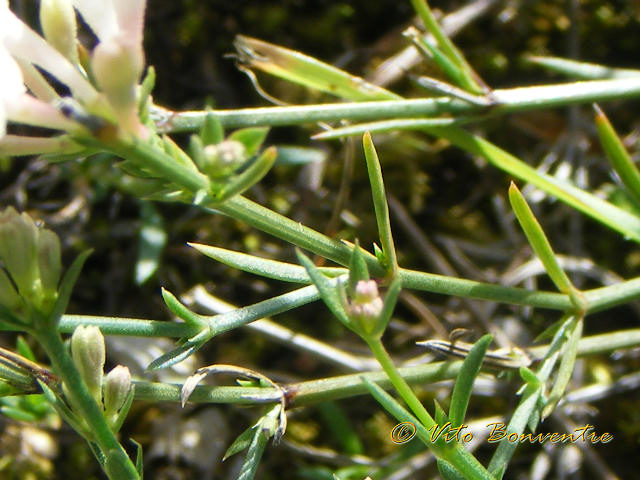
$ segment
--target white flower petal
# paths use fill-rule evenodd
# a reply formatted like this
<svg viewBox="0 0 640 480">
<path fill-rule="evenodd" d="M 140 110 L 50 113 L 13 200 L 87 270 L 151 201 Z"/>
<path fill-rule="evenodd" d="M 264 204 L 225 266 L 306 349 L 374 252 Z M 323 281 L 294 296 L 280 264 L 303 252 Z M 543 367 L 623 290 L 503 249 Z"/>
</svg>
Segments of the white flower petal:
<svg viewBox="0 0 640 480">
<path fill-rule="evenodd" d="M 73 0 L 73 5 L 80 13 L 83 19 L 89 26 L 98 38 L 102 41 L 117 34 L 119 30 L 118 24 L 114 7 L 113 0 L 106 0 L 102 1 L 92 0 Z"/>
<path fill-rule="evenodd" d="M 8 102 L 25 92 L 25 88 L 23 82 L 21 70 L 14 60 L 1 43 L 0 44 L 0 77 L 0 139 L 6 134 L 7 110 L 6 106 Z"/>
<path fill-rule="evenodd" d="M 64 130 L 73 130 L 78 128 L 77 124 L 60 113 L 60 111 L 50 104 L 43 102 L 28 94 L 24 93 L 12 99 L 8 99 L 4 104 L 6 119 L 18 123 L 55 129 Z"/>
<path fill-rule="evenodd" d="M 113 0 L 113 4 L 119 28 L 121 33 L 134 43 L 141 44 L 143 37 L 144 17 L 146 4 L 146 0 Z"/>
<path fill-rule="evenodd" d="M 37 65 L 47 71 L 69 87 L 76 98 L 87 104 L 92 104 L 99 94 L 94 88 L 68 60 L 40 36 L 26 25 L 7 8 L 6 3 L 0 6 L 0 40 L 12 56 L 16 57 Z"/>
</svg>

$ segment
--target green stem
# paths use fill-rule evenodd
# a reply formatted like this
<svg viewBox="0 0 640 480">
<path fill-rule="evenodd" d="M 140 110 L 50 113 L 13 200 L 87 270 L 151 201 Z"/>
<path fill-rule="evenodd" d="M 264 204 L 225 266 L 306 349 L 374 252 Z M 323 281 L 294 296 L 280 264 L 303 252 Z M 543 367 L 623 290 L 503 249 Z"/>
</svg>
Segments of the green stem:
<svg viewBox="0 0 640 480">
<path fill-rule="evenodd" d="M 435 421 L 430 415 L 395 366 L 384 346 L 379 338 L 364 338 L 376 358 L 396 390 L 417 418 L 427 430 L 438 427 Z M 494 479 L 471 453 L 467 452 L 458 442 L 443 445 L 429 441 L 428 446 L 439 456 L 454 466 L 465 478 L 474 479 Z"/>
<path fill-rule="evenodd" d="M 313 105 L 282 107 L 264 107 L 215 111 L 211 113 L 227 128 L 234 128 L 264 125 L 276 126 L 306 124 L 346 120 L 357 121 L 375 121 L 394 118 L 413 118 L 438 116 L 446 113 L 457 115 L 486 112 L 488 108 L 448 97 Z M 496 104 L 489 111 L 494 115 L 578 104 L 635 98 L 640 97 L 640 78 L 626 78 L 624 79 L 585 81 L 554 85 L 536 86 L 493 90 L 491 96 Z M 158 109 L 156 113 L 158 128 L 165 132 L 194 131 L 199 130 L 209 112 L 203 111 L 172 112 L 168 110 Z"/>
<path fill-rule="evenodd" d="M 311 405 L 366 394 L 368 391 L 362 381 L 363 376 L 386 390 L 393 387 L 386 373 L 382 371 L 373 371 L 339 376 L 283 385 L 289 406 L 294 407 Z M 196 403 L 232 403 L 255 404 L 274 402 L 278 391 L 270 388 L 213 386 L 200 385 L 195 389 L 188 401 Z M 640 328 L 585 337 L 578 342 L 578 356 L 584 356 L 605 354 L 616 350 L 637 347 L 640 343 Z M 409 384 L 423 385 L 456 378 L 463 361 L 449 361 L 447 362 L 435 362 L 409 367 L 398 368 L 399 375 Z M 135 401 L 180 402 L 181 385 L 135 381 Z M 526 350 L 534 358 L 541 358 L 549 349 L 549 345 L 541 345 Z"/>
<path fill-rule="evenodd" d="M 372 352 L 391 381 L 394 387 L 425 428 L 429 429 L 436 424 L 434 420 L 426 410 L 406 381 L 399 373 L 390 357 L 380 339 L 370 339 L 364 338 Z"/>
<path fill-rule="evenodd" d="M 557 293 L 525 290 L 520 288 L 506 287 L 467 280 L 401 269 L 399 273 L 403 282 L 403 287 L 431 292 L 464 297 L 484 299 L 551 309 L 565 311 L 573 307 L 567 295 Z M 72 333 L 78 325 L 98 325 L 103 333 L 109 335 L 152 337 L 170 337 L 175 338 L 190 337 L 198 333 L 198 328 L 185 323 L 132 318 L 106 317 L 87 315 L 64 315 L 59 322 L 58 329 L 60 333 Z M 588 313 L 593 313 L 611 308 L 638 299 L 640 295 L 640 277 L 613 285 L 582 292 L 589 306 Z M 314 301 L 317 296 L 308 296 L 308 302 Z M 286 311 L 279 308 L 279 312 Z"/>
<path fill-rule="evenodd" d="M 207 176 L 199 172 L 192 170 L 181 164 L 163 151 L 159 147 L 138 139 L 134 139 L 130 141 L 120 140 L 106 144 L 105 147 L 124 159 L 142 159 L 144 162 L 144 166 L 155 172 L 159 173 L 165 178 L 183 187 L 193 193 L 200 191 L 208 192 L 210 188 L 210 183 Z"/>
<path fill-rule="evenodd" d="M 134 465 L 116 438 L 106 421 L 101 410 L 84 383 L 58 333 L 47 330 L 41 330 L 34 333 L 36 338 L 49 357 L 55 372 L 61 377 L 66 387 L 66 392 L 70 397 L 71 403 L 76 411 L 84 420 L 93 434 L 93 439 L 107 459 L 114 464 L 113 470 L 126 473 L 126 479 L 140 479 Z"/>
</svg>

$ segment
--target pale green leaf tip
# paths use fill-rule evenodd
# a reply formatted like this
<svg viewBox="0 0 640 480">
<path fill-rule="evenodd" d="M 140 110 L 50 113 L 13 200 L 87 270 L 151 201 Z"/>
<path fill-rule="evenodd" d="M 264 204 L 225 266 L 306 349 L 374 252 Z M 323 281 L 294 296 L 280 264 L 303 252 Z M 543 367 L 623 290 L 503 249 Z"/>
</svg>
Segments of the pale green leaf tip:
<svg viewBox="0 0 640 480">
<path fill-rule="evenodd" d="M 596 114 L 596 120 L 598 120 L 598 118 L 605 117 L 606 119 L 606 116 L 601 108 L 595 103 L 592 104 L 592 105 Z"/>
</svg>

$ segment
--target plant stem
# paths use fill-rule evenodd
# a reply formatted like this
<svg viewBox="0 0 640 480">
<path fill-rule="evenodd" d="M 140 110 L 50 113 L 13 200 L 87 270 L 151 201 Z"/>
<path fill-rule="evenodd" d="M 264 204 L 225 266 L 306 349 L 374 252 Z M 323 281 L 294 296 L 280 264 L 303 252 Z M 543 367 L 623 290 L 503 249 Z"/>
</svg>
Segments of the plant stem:
<svg viewBox="0 0 640 480">
<path fill-rule="evenodd" d="M 289 406 L 304 406 L 366 394 L 368 391 L 362 381 L 363 376 L 385 389 L 393 388 L 391 382 L 385 371 L 371 371 L 283 385 Z M 276 401 L 278 397 L 276 389 L 252 387 L 201 386 L 195 389 L 189 400 L 195 403 L 231 403 L 258 404 Z M 640 328 L 585 337 L 578 342 L 578 356 L 598 355 L 621 349 L 632 348 L 640 345 Z M 449 361 L 447 362 L 435 362 L 415 366 L 398 368 L 396 372 L 409 384 L 427 384 L 456 378 L 463 361 Z M 146 401 L 180 402 L 181 385 L 135 381 L 135 399 Z M 548 351 L 550 345 L 541 345 L 526 350 L 534 358 L 539 358 Z"/>
<path fill-rule="evenodd" d="M 93 434 L 93 439 L 107 459 L 118 465 L 117 471 L 126 472 L 126 479 L 140 479 L 134 465 L 108 425 L 101 410 L 84 383 L 58 333 L 48 330 L 38 330 L 34 332 L 36 338 L 49 357 L 55 372 L 61 377 L 66 387 L 66 392 L 70 398 L 70 402 L 79 415 L 83 418 Z"/>
<path fill-rule="evenodd" d="M 428 431 L 433 427 L 438 428 L 437 424 L 427 411 L 408 384 L 398 371 L 384 346 L 379 338 L 364 338 L 372 352 L 380 364 L 396 390 L 417 418 Z M 429 441 L 428 445 L 437 455 L 453 465 L 465 478 L 476 479 L 489 479 L 493 478 L 479 462 L 457 442 L 443 444 Z"/>
<path fill-rule="evenodd" d="M 640 78 L 627 78 L 623 79 L 586 81 L 554 85 L 524 87 L 494 90 L 491 95 L 496 104 L 488 110 L 484 107 L 448 97 L 313 105 L 282 107 L 264 107 L 228 110 L 219 110 L 212 112 L 226 128 L 234 128 L 264 125 L 274 126 L 308 124 L 346 120 L 357 121 L 381 120 L 395 118 L 432 117 L 447 113 L 457 115 L 485 112 L 489 111 L 494 115 L 570 105 L 640 97 Z M 176 112 L 157 108 L 155 113 L 159 130 L 166 132 L 191 131 L 199 130 L 208 112 L 204 111 L 194 111 Z"/>
<path fill-rule="evenodd" d="M 380 339 L 370 339 L 364 338 L 372 352 L 391 381 L 394 387 L 424 427 L 428 429 L 435 425 L 435 422 L 411 389 L 405 379 L 398 372 L 391 358 L 384 347 Z"/>
<path fill-rule="evenodd" d="M 64 315 L 60 320 L 58 324 L 58 332 L 71 334 L 78 325 L 94 325 L 99 327 L 103 334 L 108 335 L 132 336 L 145 337 L 168 337 L 172 338 L 191 337 L 195 335 L 199 332 L 199 328 L 195 326 L 182 322 L 177 322 L 120 317 L 108 317 L 89 315 Z"/>
<path fill-rule="evenodd" d="M 400 269 L 399 273 L 402 277 L 404 287 L 437 293 L 455 295 L 472 298 L 477 298 L 565 311 L 572 306 L 568 296 L 559 293 L 532 291 L 519 288 L 506 287 L 444 276 Z M 198 333 L 197 327 L 184 323 L 133 318 L 105 317 L 89 315 L 64 315 L 57 326 L 60 333 L 72 333 L 78 325 L 98 325 L 104 334 L 149 337 L 170 337 L 175 338 L 190 337 Z M 640 298 L 640 278 L 635 278 L 621 283 L 582 292 L 589 306 L 588 313 L 595 313 Z M 315 300 L 317 296 L 308 296 L 309 302 Z M 631 342 L 635 342 L 634 337 L 630 337 Z M 286 311 L 282 308 L 279 312 Z"/>
</svg>

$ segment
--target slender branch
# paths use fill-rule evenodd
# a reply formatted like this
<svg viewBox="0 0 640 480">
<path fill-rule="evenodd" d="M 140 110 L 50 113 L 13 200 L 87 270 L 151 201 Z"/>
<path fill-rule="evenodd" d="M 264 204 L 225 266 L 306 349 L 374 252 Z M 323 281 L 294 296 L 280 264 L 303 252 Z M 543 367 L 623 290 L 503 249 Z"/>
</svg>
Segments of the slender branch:
<svg viewBox="0 0 640 480">
<path fill-rule="evenodd" d="M 362 381 L 363 376 L 385 389 L 392 389 L 393 385 L 384 371 L 373 371 L 364 373 L 351 374 L 296 383 L 283 386 L 287 397 L 288 404 L 293 407 L 310 405 L 369 393 Z M 210 386 L 203 385 L 196 388 L 189 400 L 195 403 L 232 403 L 255 404 L 275 401 L 277 390 L 269 388 Z M 585 356 L 602 354 L 621 349 L 637 347 L 640 343 L 640 329 L 630 329 L 622 331 L 585 337 L 580 340 L 578 346 L 578 356 Z M 410 385 L 423 385 L 456 378 L 463 361 L 436 362 L 415 366 L 398 368 L 399 375 Z M 135 400 L 153 401 L 180 402 L 181 385 L 146 382 L 136 382 Z M 529 348 L 527 352 L 535 358 L 541 358 L 549 348 L 549 344 Z"/>
<path fill-rule="evenodd" d="M 218 110 L 213 113 L 225 127 L 232 128 L 261 125 L 285 125 L 308 124 L 345 120 L 358 121 L 380 120 L 396 118 L 433 117 L 445 114 L 460 115 L 489 112 L 494 115 L 570 105 L 640 97 L 640 78 L 625 78 L 623 79 L 584 81 L 554 85 L 536 86 L 494 90 L 491 95 L 496 105 L 489 108 L 447 97 L 350 103 L 344 103 L 283 107 L 264 107 L 228 110 Z M 159 130 L 166 132 L 193 131 L 200 128 L 207 114 L 205 111 L 196 111 L 174 112 L 157 107 L 154 113 Z"/>
<path fill-rule="evenodd" d="M 572 306 L 568 296 L 557 293 L 525 290 L 520 288 L 506 287 L 479 282 L 401 269 L 398 273 L 403 276 L 403 285 L 407 288 L 472 298 L 477 298 L 565 311 Z M 151 337 L 170 337 L 175 338 L 190 337 L 198 333 L 197 327 L 185 323 L 131 318 L 106 317 L 87 315 L 64 315 L 59 322 L 58 328 L 61 333 L 72 333 L 78 325 L 94 325 L 99 326 L 103 334 Z M 587 313 L 595 313 L 640 298 L 640 277 L 613 285 L 582 292 L 590 308 Z M 311 295 L 307 297 L 309 302 L 316 300 L 317 296 Z"/>
</svg>

